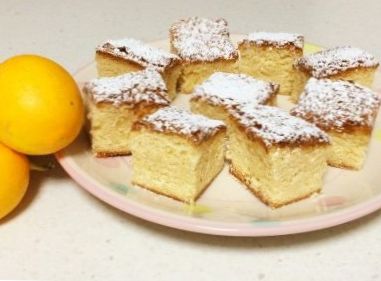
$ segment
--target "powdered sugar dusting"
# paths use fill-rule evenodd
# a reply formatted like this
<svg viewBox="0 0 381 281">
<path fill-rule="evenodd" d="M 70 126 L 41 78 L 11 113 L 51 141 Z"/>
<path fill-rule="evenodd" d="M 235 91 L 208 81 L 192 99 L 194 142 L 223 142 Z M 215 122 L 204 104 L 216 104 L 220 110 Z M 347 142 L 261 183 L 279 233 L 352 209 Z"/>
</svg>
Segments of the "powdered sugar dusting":
<svg viewBox="0 0 381 281">
<path fill-rule="evenodd" d="M 96 103 L 105 102 L 111 103 L 115 105 L 128 104 L 137 104 L 141 102 L 151 103 L 149 104 L 168 105 L 170 103 L 165 84 L 160 74 L 152 68 L 148 68 L 142 71 L 129 73 L 115 77 L 107 77 L 91 80 L 85 84 L 84 90 Z"/>
<path fill-rule="evenodd" d="M 249 102 L 251 103 L 264 104 L 268 102 L 270 98 L 274 96 L 279 87 L 277 84 L 256 79 L 244 74 L 234 74 L 230 73 L 216 72 L 200 85 L 196 87 L 195 91 L 192 95 L 192 100 L 203 100 L 215 105 L 230 106 Z"/>
<path fill-rule="evenodd" d="M 222 19 L 210 20 L 210 19 L 195 17 L 181 20 L 173 24 L 170 30 L 171 36 L 171 44 L 180 57 L 186 60 L 193 61 L 213 61 L 217 59 L 234 59 L 238 58 L 238 54 L 231 40 L 230 40 L 228 28 L 226 20 Z"/>
<path fill-rule="evenodd" d="M 165 51 L 161 49 L 150 46 L 139 40 L 131 38 L 125 38 L 127 39 L 115 40 L 110 40 L 97 47 L 97 51 L 103 52 L 125 59 L 130 60 L 144 67 L 151 66 L 155 67 L 157 70 L 162 71 L 169 65 L 175 61 L 179 61 L 181 59 L 175 55 Z"/>
<path fill-rule="evenodd" d="M 353 69 L 359 67 L 377 67 L 379 63 L 375 60 L 374 56 L 361 49 L 348 46 L 338 47 L 321 51 L 316 53 L 305 56 L 297 60 L 296 65 L 300 68 L 304 69 L 311 73 L 312 76 L 316 78 L 324 78 L 345 71 L 349 69 Z"/>
<path fill-rule="evenodd" d="M 372 127 L 376 116 L 377 111 L 380 105 L 380 96 L 371 90 L 362 86 L 346 81 L 335 81 L 327 79 L 323 79 L 319 80 L 312 77 L 308 82 L 304 90 L 296 107 L 292 109 L 291 113 L 315 124 L 323 129 L 333 129 L 339 131 L 343 130 L 349 127 L 358 126 Z"/>
<path fill-rule="evenodd" d="M 225 127 L 224 123 L 220 121 L 207 118 L 201 115 L 193 114 L 185 110 L 171 106 L 161 109 L 141 120 L 140 123 L 149 125 L 154 130 L 160 132 L 168 132 L 188 137 L 197 143 L 198 143 L 212 136 Z"/>
<path fill-rule="evenodd" d="M 243 42 L 253 42 L 258 45 L 272 45 L 276 47 L 282 47 L 290 45 L 292 45 L 300 49 L 303 49 L 304 43 L 304 38 L 302 35 L 298 34 L 278 32 L 279 33 L 273 32 L 254 32 L 254 33 L 247 34 L 249 35 L 244 39 L 243 38 Z"/>
<path fill-rule="evenodd" d="M 284 144 L 288 145 L 308 143 L 328 143 L 329 141 L 327 134 L 322 131 L 317 127 L 299 118 L 290 115 L 286 112 L 278 108 L 269 106 L 258 105 L 254 106 L 250 104 L 244 104 L 230 109 L 231 116 L 245 129 L 247 134 L 251 135 L 255 138 L 260 138 L 267 147 L 278 144 Z"/>
</svg>

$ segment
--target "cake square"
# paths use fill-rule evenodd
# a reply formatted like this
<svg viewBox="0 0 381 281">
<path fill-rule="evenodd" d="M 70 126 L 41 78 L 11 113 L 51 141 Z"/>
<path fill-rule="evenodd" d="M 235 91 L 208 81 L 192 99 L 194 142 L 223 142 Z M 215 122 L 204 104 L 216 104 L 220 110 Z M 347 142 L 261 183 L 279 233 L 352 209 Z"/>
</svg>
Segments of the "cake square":
<svg viewBox="0 0 381 281">
<path fill-rule="evenodd" d="M 100 45 L 96 49 L 96 59 L 98 74 L 101 77 L 117 76 L 125 73 L 142 70 L 149 66 L 155 68 L 162 75 L 167 87 L 169 96 L 172 100 L 175 98 L 177 90 L 177 81 L 181 71 L 181 59 L 175 55 L 158 48 L 149 45 L 139 40 L 131 38 L 125 38 L 127 39 L 115 40 L 109 40 Z"/>
<path fill-rule="evenodd" d="M 248 103 L 257 104 L 266 104 L 275 105 L 276 101 L 276 94 L 279 88 L 277 84 L 256 79 L 247 75 L 230 73 L 217 72 L 212 75 L 200 85 L 196 87 L 191 97 L 190 102 L 192 112 L 201 114 L 213 119 L 218 119 L 226 122 L 228 118 L 228 110 L 229 108 L 238 104 Z"/>
<path fill-rule="evenodd" d="M 371 87 L 373 82 L 375 72 L 379 64 L 373 55 L 361 49 L 348 46 L 343 46 L 324 50 L 319 52 L 304 56 L 296 61 L 296 67 L 304 78 L 305 83 L 311 77 L 319 79 L 325 78 L 333 80 L 345 80 L 352 81 L 367 87 Z M 301 91 L 294 98 L 296 101 Z"/>
<path fill-rule="evenodd" d="M 380 95 L 365 87 L 346 81 L 341 80 L 320 79 L 310 78 L 303 93 L 301 95 L 298 104 L 291 110 L 291 114 L 304 119 L 314 124 L 329 134 L 332 144 L 328 158 L 328 164 L 335 167 L 354 169 L 358 170 L 362 167 L 366 157 L 366 153 L 375 119 L 380 105 Z"/>
<path fill-rule="evenodd" d="M 227 21 L 223 19 L 218 19 L 214 20 L 196 17 L 184 19 L 175 22 L 170 29 L 170 40 L 171 50 L 179 56 L 184 62 L 182 73 L 179 80 L 179 87 L 181 92 L 186 93 L 191 93 L 195 85 L 200 84 L 213 73 L 218 71 L 231 72 L 237 72 L 238 53 L 230 38 Z"/>
<path fill-rule="evenodd" d="M 130 148 L 128 142 L 132 125 L 136 121 L 144 116 L 153 112 L 162 107 L 170 104 L 165 84 L 160 74 L 155 70 L 151 68 L 144 69 L 146 70 L 125 74 L 120 76 L 95 79 L 86 83 L 83 90 L 86 95 L 86 101 L 90 126 L 90 133 L 93 152 L 99 157 L 126 155 L 130 154 Z"/>
<path fill-rule="evenodd" d="M 328 136 L 316 126 L 303 120 L 290 115 L 279 108 L 261 105 L 253 106 L 249 104 L 244 104 L 230 109 L 228 140 L 228 149 L 230 165 L 230 172 L 243 182 L 261 201 L 273 208 L 277 208 L 282 206 L 305 198 L 321 190 L 323 183 L 323 176 L 327 169 L 326 153 L 329 142 Z"/>
<path fill-rule="evenodd" d="M 256 78 L 274 82 L 280 84 L 279 94 L 292 96 L 302 91 L 305 81 L 299 72 L 294 67 L 295 60 L 303 56 L 304 38 L 301 34 L 265 32 L 255 32 L 247 35 L 243 40 L 238 43 L 238 47 L 240 55 L 239 69 L 241 73 L 245 73 Z"/>
<path fill-rule="evenodd" d="M 221 121 L 209 119 L 200 115 L 196 115 L 184 110 L 173 107 L 167 107 L 157 111 L 134 124 L 131 142 L 131 147 L 133 158 L 133 183 L 155 192 L 187 203 L 192 203 L 196 200 L 222 169 L 224 164 L 224 141 L 226 133 L 226 127 Z"/>
</svg>

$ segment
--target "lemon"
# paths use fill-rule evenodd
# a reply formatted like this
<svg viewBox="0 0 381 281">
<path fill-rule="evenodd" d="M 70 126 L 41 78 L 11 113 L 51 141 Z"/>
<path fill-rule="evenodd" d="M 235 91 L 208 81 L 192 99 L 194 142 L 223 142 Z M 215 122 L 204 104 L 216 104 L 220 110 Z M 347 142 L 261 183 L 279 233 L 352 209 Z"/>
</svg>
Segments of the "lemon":
<svg viewBox="0 0 381 281">
<path fill-rule="evenodd" d="M 0 141 L 11 148 L 19 152 L 32 155 L 42 155 L 56 152 L 71 143 L 80 132 L 84 118 L 84 107 L 77 84 L 69 73 L 63 67 L 51 60 L 40 56 L 32 55 L 19 55 L 11 58 L 0 64 Z"/>
<path fill-rule="evenodd" d="M 29 181 L 29 163 L 27 157 L 21 154 L 14 151 L 0 143 L 0 219 L 2 218 L 12 211 L 19 203 L 23 197 L 27 189 Z"/>
</svg>

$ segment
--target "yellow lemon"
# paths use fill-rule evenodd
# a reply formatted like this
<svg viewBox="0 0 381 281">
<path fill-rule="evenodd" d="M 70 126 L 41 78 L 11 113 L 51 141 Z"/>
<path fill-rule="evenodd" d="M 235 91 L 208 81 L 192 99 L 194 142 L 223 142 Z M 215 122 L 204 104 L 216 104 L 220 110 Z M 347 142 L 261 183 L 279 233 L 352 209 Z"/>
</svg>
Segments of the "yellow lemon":
<svg viewBox="0 0 381 281">
<path fill-rule="evenodd" d="M 19 203 L 23 197 L 27 189 L 29 181 L 29 163 L 27 157 L 14 151 L 0 143 L 0 219 L 12 211 Z"/>
<path fill-rule="evenodd" d="M 50 59 L 34 55 L 20 55 L 9 59 L 0 64 L 0 141 L 6 145 L 19 152 L 32 155 L 42 155 L 56 152 L 71 143 L 79 133 L 84 119 L 84 107 L 77 84 L 69 73 L 62 67 Z"/>
</svg>

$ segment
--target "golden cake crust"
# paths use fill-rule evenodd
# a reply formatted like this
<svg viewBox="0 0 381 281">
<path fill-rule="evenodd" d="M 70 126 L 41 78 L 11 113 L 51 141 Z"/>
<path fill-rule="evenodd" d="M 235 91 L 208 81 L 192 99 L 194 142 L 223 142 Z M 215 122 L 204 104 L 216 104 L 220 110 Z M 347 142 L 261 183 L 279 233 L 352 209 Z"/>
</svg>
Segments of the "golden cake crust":
<svg viewBox="0 0 381 281">
<path fill-rule="evenodd" d="M 156 109 L 168 106 L 167 104 L 157 104 L 151 103 L 144 101 L 142 101 L 130 108 L 128 109 L 131 110 L 137 118 L 140 118 L 147 115 L 152 112 Z M 108 102 L 98 102 L 100 103 L 96 103 L 96 107 L 101 109 L 103 107 L 114 106 Z"/>
<path fill-rule="evenodd" d="M 127 61 L 143 68 L 150 66 L 155 68 L 158 72 L 163 72 L 181 63 L 181 59 L 176 55 L 146 44 L 142 41 L 130 38 L 118 40 L 109 40 L 100 45 L 96 49 L 96 54 L 103 55 L 116 60 L 120 60 Z"/>
<path fill-rule="evenodd" d="M 314 124 L 320 128 L 328 132 L 332 131 L 343 132 L 361 131 L 367 134 L 371 132 L 376 118 L 381 101 L 380 95 L 367 88 L 349 81 L 311 78 L 307 83 L 303 93 L 301 94 L 298 104 L 289 112 L 293 115 L 304 119 Z"/>
<path fill-rule="evenodd" d="M 300 71 L 302 72 L 309 77 L 313 77 L 319 79 L 325 79 L 323 78 L 331 79 L 335 79 L 336 76 L 344 77 L 348 75 L 349 76 L 355 71 L 362 71 L 371 69 L 375 71 L 377 70 L 378 66 L 368 67 L 359 66 L 355 68 L 350 68 L 336 72 L 334 73 L 336 74 L 329 75 L 325 75 L 320 77 L 316 76 L 313 76 L 312 72 L 312 68 L 301 64 L 297 61 L 294 66 L 296 68 Z"/>
<path fill-rule="evenodd" d="M 187 62 L 212 62 L 220 60 L 234 61 L 238 59 L 238 53 L 230 38 L 227 21 L 221 18 L 214 20 L 196 17 L 189 17 L 191 18 L 181 19 L 173 24 L 170 29 L 170 39 L 172 51 L 178 54 L 181 58 Z"/>
<path fill-rule="evenodd" d="M 120 152 L 116 153 L 112 152 L 108 152 L 104 151 L 105 152 L 95 152 L 95 156 L 98 158 L 104 158 L 113 157 L 126 156 L 131 155 L 131 152 L 126 152 L 124 153 Z"/>
<path fill-rule="evenodd" d="M 223 122 L 216 120 L 209 119 L 201 115 L 193 114 L 185 110 L 171 106 L 160 109 L 151 115 L 150 115 L 136 122 L 133 126 L 132 130 L 137 131 L 145 129 L 152 131 L 172 135 L 170 134 L 181 136 L 192 142 L 193 144 L 198 145 L 218 134 L 226 132 L 226 127 Z"/>
<path fill-rule="evenodd" d="M 288 49 L 295 52 L 302 53 L 304 45 L 304 36 L 299 34 L 285 33 L 261 32 L 255 32 L 249 34 L 242 40 L 238 44 L 239 48 L 249 46 L 254 46 L 263 48 L 274 47 L 280 49 Z"/>
<path fill-rule="evenodd" d="M 342 46 L 344 47 L 339 47 L 328 49 L 302 57 L 295 62 L 295 66 L 300 70 L 316 78 L 327 78 L 334 75 L 355 69 L 367 68 L 376 69 L 379 65 L 374 56 L 361 49 L 348 46 Z"/>
<path fill-rule="evenodd" d="M 101 57 L 105 59 L 111 60 L 115 62 L 126 62 L 126 59 L 121 58 L 116 56 L 109 53 L 108 53 L 101 51 L 96 51 L 96 55 L 97 57 Z M 131 60 L 128 60 L 128 64 L 129 63 L 135 67 L 136 67 L 137 70 L 143 70 L 145 67 L 141 65 L 141 64 Z"/>
<path fill-rule="evenodd" d="M 145 102 L 141 102 L 128 109 L 133 112 L 135 118 L 140 119 L 149 114 L 162 107 L 167 105 L 159 105 Z M 131 154 L 131 152 L 129 151 L 120 151 L 116 152 L 111 150 L 101 149 L 103 150 L 96 150 L 92 149 L 96 157 L 101 158 L 111 157 L 122 156 L 126 156 Z M 100 109 L 109 107 L 114 105 L 108 102 L 100 102 L 95 104 L 96 107 Z M 90 142 L 93 143 L 93 139 L 92 134 L 90 129 Z M 90 119 L 90 124 L 91 122 L 91 117 Z"/>
<path fill-rule="evenodd" d="M 259 49 L 262 50 L 268 50 L 268 48 L 273 47 L 274 47 L 274 45 L 265 43 L 260 45 L 257 45 L 253 43 L 241 41 L 238 46 L 238 49 L 241 51 L 245 50 L 246 48 L 250 48 L 254 47 Z M 276 48 L 279 49 L 286 50 L 293 54 L 293 56 L 297 57 L 301 57 L 303 54 L 303 49 L 298 48 L 291 44 Z"/>
<path fill-rule="evenodd" d="M 151 68 L 146 69 L 138 72 L 134 72 L 114 77 L 105 77 L 92 80 L 86 83 L 83 89 L 86 95 L 96 104 L 102 103 L 111 104 L 115 106 L 128 105 L 132 107 L 139 105 L 141 103 L 148 105 L 152 104 L 155 105 L 169 105 L 170 103 L 166 86 L 160 74 L 155 70 Z"/>
<path fill-rule="evenodd" d="M 329 145 L 329 138 L 327 134 L 314 125 L 302 119 L 290 115 L 281 109 L 269 106 L 245 104 L 233 107 L 229 109 L 229 119 L 236 124 L 239 129 L 251 139 L 260 143 L 268 150 L 271 147 L 276 146 L 280 147 L 284 146 L 291 147 L 308 146 L 325 145 Z"/>
<path fill-rule="evenodd" d="M 129 60 L 101 51 L 96 51 L 96 56 L 98 56 L 105 59 L 111 60 L 117 62 L 127 62 L 135 67 L 137 71 L 139 70 L 143 70 L 147 67 L 151 67 L 155 68 L 158 72 L 162 73 L 162 74 L 176 67 L 182 66 L 181 65 L 183 60 L 179 59 L 174 60 L 163 68 L 136 62 L 137 61 Z"/>
<path fill-rule="evenodd" d="M 339 164 L 335 164 L 329 163 L 329 166 L 334 167 L 341 169 L 351 170 L 356 171 L 360 170 L 359 169 L 350 165 L 347 165 L 343 163 Z"/>
</svg>

